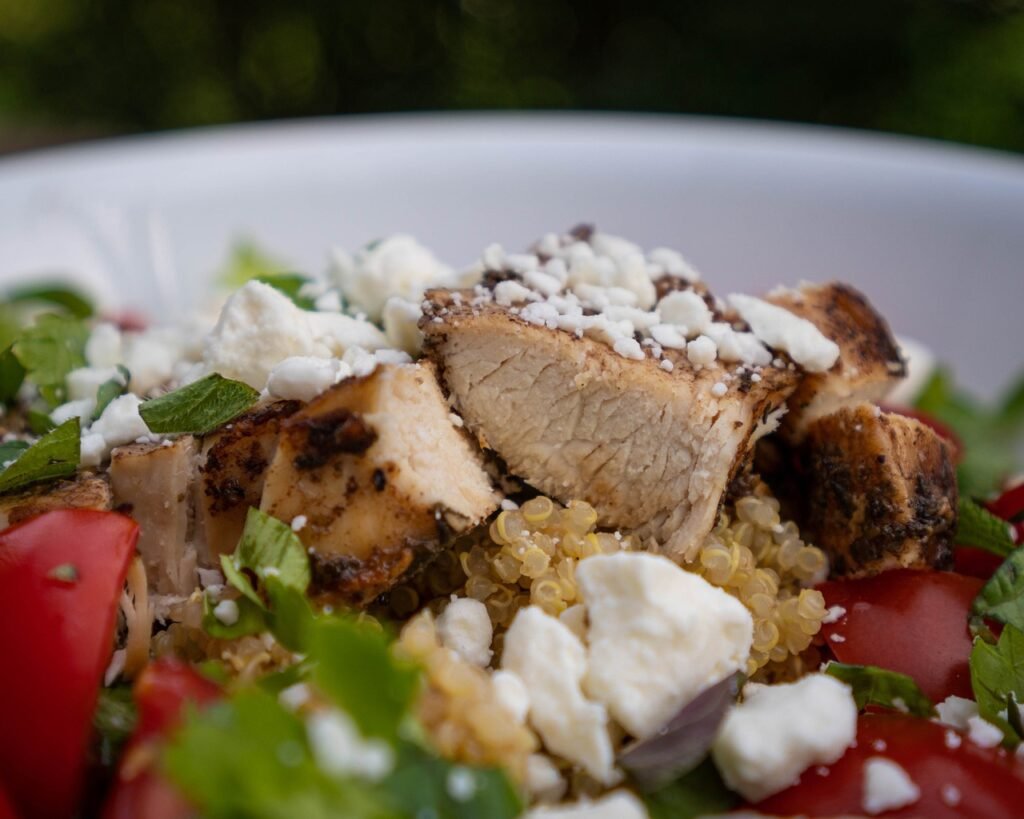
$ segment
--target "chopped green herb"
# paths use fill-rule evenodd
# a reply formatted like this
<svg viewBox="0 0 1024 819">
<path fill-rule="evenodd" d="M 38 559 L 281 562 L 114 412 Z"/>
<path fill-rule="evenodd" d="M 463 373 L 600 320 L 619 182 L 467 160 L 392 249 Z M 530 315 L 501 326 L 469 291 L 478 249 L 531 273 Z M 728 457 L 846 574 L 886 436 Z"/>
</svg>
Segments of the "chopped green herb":
<svg viewBox="0 0 1024 819">
<path fill-rule="evenodd" d="M 8 406 L 14 402 L 24 381 L 26 373 L 25 369 L 14 354 L 12 348 L 8 347 L 0 355 L 0 402 Z"/>
<path fill-rule="evenodd" d="M 132 699 L 130 685 L 100 689 L 93 718 L 93 724 L 99 739 L 99 762 L 105 766 L 112 766 L 118 759 L 121 749 L 134 731 L 138 720 L 137 710 Z"/>
<path fill-rule="evenodd" d="M 701 765 L 669 784 L 643 795 L 651 819 L 694 819 L 701 816 L 715 815 L 729 811 L 739 803 L 739 798 L 725 786 L 711 759 L 706 759 Z"/>
<path fill-rule="evenodd" d="M 34 284 L 10 290 L 6 296 L 6 300 L 11 303 L 25 303 L 38 302 L 62 308 L 75 318 L 88 318 L 94 315 L 95 310 L 91 301 L 77 290 L 57 284 Z"/>
<path fill-rule="evenodd" d="M 1016 549 L 1006 559 L 982 588 L 972 604 L 972 614 L 1013 626 L 1018 629 L 1024 629 L 1024 549 Z"/>
<path fill-rule="evenodd" d="M 230 252 L 229 258 L 219 277 L 224 286 L 231 290 L 236 289 L 252 279 L 272 277 L 283 273 L 288 270 L 288 265 L 274 258 L 252 241 L 244 239 L 235 243 Z"/>
<path fill-rule="evenodd" d="M 0 443 L 0 467 L 5 468 L 26 450 L 30 447 L 30 443 L 20 440 L 14 440 L 3 443 Z"/>
<path fill-rule="evenodd" d="M 141 406 L 139 412 L 151 432 L 163 434 L 188 433 L 203 435 L 210 432 L 235 418 L 256 403 L 260 393 L 243 383 L 227 379 L 217 374 L 211 374 L 193 383 L 160 397 L 145 401 Z"/>
<path fill-rule="evenodd" d="M 961 496 L 958 507 L 958 525 L 955 540 L 956 544 L 972 546 L 1002 557 L 1008 556 L 1015 548 L 1013 540 L 1006 522 L 992 514 L 970 499 Z"/>
<path fill-rule="evenodd" d="M 871 666 L 845 664 L 833 661 L 828 664 L 826 673 L 842 681 L 851 687 L 856 704 L 860 710 L 869 705 L 875 705 L 911 713 L 917 716 L 928 717 L 933 716 L 935 712 L 933 704 L 921 691 L 915 681 L 907 675 Z"/>
<path fill-rule="evenodd" d="M 56 428 L 48 412 L 34 408 L 29 408 L 26 412 L 27 419 L 30 431 L 36 435 L 44 435 Z"/>
<path fill-rule="evenodd" d="M 89 334 L 88 328 L 82 320 L 72 317 L 46 314 L 38 317 L 34 325 L 23 332 L 20 338 L 13 344 L 13 352 L 26 372 L 26 378 L 36 385 L 45 401 L 53 408 L 66 400 L 66 376 L 73 370 L 86 365 L 84 350 Z"/>
<path fill-rule="evenodd" d="M 97 390 L 96 406 L 92 416 L 93 420 L 97 420 L 112 401 L 127 392 L 127 388 L 130 381 L 130 372 L 122 365 L 118 365 L 119 375 L 112 378 L 101 384 Z"/>
<path fill-rule="evenodd" d="M 58 478 L 71 476 L 75 473 L 80 459 L 80 422 L 77 417 L 69 420 L 45 435 L 34 444 L 25 450 L 5 469 L 0 474 L 0 495 L 16 491 L 38 482 Z"/>
<path fill-rule="evenodd" d="M 254 280 L 262 282 L 274 288 L 292 300 L 295 305 L 304 310 L 312 310 L 315 305 L 315 300 L 302 293 L 303 287 L 311 282 L 309 278 L 297 273 L 281 273 L 279 274 L 266 274 L 255 276 Z"/>
<path fill-rule="evenodd" d="M 1016 704 L 1024 700 L 1024 634 L 1014 626 L 1008 624 L 1003 630 L 997 643 L 993 645 L 981 640 L 975 640 L 970 659 L 971 684 L 982 717 L 1001 728 L 1008 741 L 1017 742 L 1023 737 L 1014 727 L 1010 719 L 1010 714 L 1017 711 Z M 1019 714 L 1013 720 L 1019 722 Z"/>
<path fill-rule="evenodd" d="M 236 566 L 252 570 L 261 579 L 270 576 L 277 577 L 283 585 L 292 587 L 304 592 L 310 583 L 309 560 L 301 541 L 289 525 L 255 508 L 249 508 L 244 530 L 235 553 Z"/>
</svg>

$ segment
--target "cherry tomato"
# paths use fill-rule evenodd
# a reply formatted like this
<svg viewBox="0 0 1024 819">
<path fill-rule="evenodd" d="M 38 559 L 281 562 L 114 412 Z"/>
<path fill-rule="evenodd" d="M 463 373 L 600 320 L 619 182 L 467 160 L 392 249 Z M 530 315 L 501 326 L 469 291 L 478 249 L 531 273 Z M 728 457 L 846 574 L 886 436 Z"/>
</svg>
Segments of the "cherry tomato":
<svg viewBox="0 0 1024 819">
<path fill-rule="evenodd" d="M 870 578 L 826 582 L 819 586 L 827 606 L 842 606 L 846 612 L 837 622 L 823 625 L 822 632 L 828 646 L 837 659 L 846 663 L 873 665 L 910 675 L 933 702 L 938 702 L 953 694 L 973 699 L 968 665 L 972 645 L 967 623 L 969 609 L 982 584 L 982 580 L 953 573 L 899 569 L 885 572 Z"/>
<path fill-rule="evenodd" d="M 0 744 L 0 778 L 14 804 L 25 817 L 71 816 L 79 799 L 86 761 L 86 751 L 100 681 L 111 654 L 119 598 L 138 535 L 138 526 L 128 518 L 114 513 L 89 510 L 63 510 L 46 513 L 0 533 L 0 644 L 3 648 L 5 672 L 0 676 L 0 732 L 7 741 Z"/>
<path fill-rule="evenodd" d="M 986 580 L 991 577 L 1003 562 L 1003 558 L 984 550 L 973 547 L 957 545 L 954 550 L 954 569 L 957 573 Z"/>
<path fill-rule="evenodd" d="M 1020 544 L 1024 541 L 1024 481 L 1002 492 L 999 497 L 987 504 L 988 511 L 997 516 L 1013 524 L 1015 535 L 1015 543 Z"/>
<path fill-rule="evenodd" d="M 194 815 L 194 811 L 182 795 L 157 769 L 161 742 L 179 725 L 187 704 L 203 706 L 220 698 L 222 691 L 216 684 L 198 674 L 191 666 L 176 660 L 162 659 L 148 665 L 134 685 L 133 694 L 139 716 L 138 726 L 122 758 L 114 787 L 104 808 L 103 819 L 134 819 L 139 816 L 148 819 L 185 819 Z"/>
<path fill-rule="evenodd" d="M 886 412 L 902 415 L 919 421 L 930 428 L 937 434 L 949 442 L 952 450 L 951 454 L 954 463 L 958 463 L 962 460 L 963 452 L 963 446 L 960 440 L 950 427 L 927 413 L 920 410 L 883 404 L 882 409 Z"/>
<path fill-rule="evenodd" d="M 0 787 L 0 819 L 17 819 L 17 816 L 12 806 L 3 789 Z"/>
<path fill-rule="evenodd" d="M 863 714 L 859 717 L 856 746 L 850 749 L 833 765 L 807 769 L 796 785 L 757 804 L 756 808 L 765 814 L 822 816 L 863 815 L 864 764 L 870 757 L 884 757 L 900 765 L 920 790 L 920 799 L 905 807 L 884 813 L 886 817 L 927 817 L 931 819 L 966 817 L 973 819 L 1004 819 L 1021 815 L 1021 807 L 1024 803 L 1024 764 L 1000 748 L 982 748 L 944 726 L 926 719 L 892 712 Z"/>
</svg>

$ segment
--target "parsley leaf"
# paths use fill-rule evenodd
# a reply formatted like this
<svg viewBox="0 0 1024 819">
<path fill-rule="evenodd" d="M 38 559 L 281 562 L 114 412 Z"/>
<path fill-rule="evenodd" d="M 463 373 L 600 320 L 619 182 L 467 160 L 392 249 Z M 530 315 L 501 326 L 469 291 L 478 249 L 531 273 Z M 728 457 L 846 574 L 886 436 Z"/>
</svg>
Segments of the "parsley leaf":
<svg viewBox="0 0 1024 819">
<path fill-rule="evenodd" d="M 255 404 L 259 397 L 259 393 L 244 383 L 227 379 L 217 374 L 211 374 L 193 383 L 165 395 L 144 402 L 139 409 L 140 414 L 150 430 L 155 433 L 168 434 L 181 433 L 206 434 L 230 421 Z"/>
<path fill-rule="evenodd" d="M 984 585 L 972 604 L 971 614 L 988 618 L 1024 630 L 1024 549 L 1015 549 Z"/>
<path fill-rule="evenodd" d="M 89 334 L 88 328 L 84 322 L 75 318 L 51 314 L 45 314 L 38 317 L 34 325 L 23 332 L 20 338 L 13 344 L 13 352 L 26 372 L 26 377 L 37 386 L 44 400 L 52 407 L 64 402 L 66 395 L 66 375 L 73 370 L 86 365 L 84 350 Z"/>
<path fill-rule="evenodd" d="M 267 284 L 291 299 L 294 304 L 301 309 L 308 310 L 314 309 L 315 303 L 314 299 L 302 293 L 302 288 L 311 282 L 309 278 L 297 273 L 280 273 L 278 274 L 266 274 L 255 276 L 254 280 Z"/>
<path fill-rule="evenodd" d="M 242 535 L 235 553 L 236 568 L 246 568 L 255 572 L 258 577 L 275 576 L 284 585 L 305 591 L 310 582 L 309 560 L 301 541 L 289 525 L 255 508 L 250 508 Z"/>
<path fill-rule="evenodd" d="M 77 417 L 69 420 L 45 435 L 19 455 L 14 462 L 0 473 L 0 494 L 14 492 L 37 482 L 74 475 L 80 460 L 80 422 Z"/>
<path fill-rule="evenodd" d="M 923 717 L 933 716 L 935 712 L 933 704 L 921 691 L 915 681 L 907 675 L 872 666 L 846 664 L 833 661 L 827 665 L 826 673 L 851 686 L 857 707 L 861 709 L 868 705 L 876 705 L 906 712 Z"/>
<path fill-rule="evenodd" d="M 726 787 L 710 758 L 687 774 L 655 791 L 642 794 L 651 819 L 692 819 L 696 817 L 726 813 L 739 803 L 739 798 Z"/>
<path fill-rule="evenodd" d="M 57 284 L 33 284 L 16 288 L 7 292 L 6 301 L 13 303 L 25 303 L 40 302 L 64 309 L 72 316 L 79 318 L 88 318 L 94 315 L 95 310 L 91 301 L 80 292 L 72 288 Z"/>
<path fill-rule="evenodd" d="M 93 421 L 98 419 L 110 403 L 116 398 L 126 393 L 130 378 L 130 372 L 122 365 L 117 365 L 119 375 L 107 380 L 97 388 L 96 406 L 92 416 Z"/>
<path fill-rule="evenodd" d="M 1014 542 L 1006 522 L 992 514 L 970 499 L 961 496 L 958 507 L 958 524 L 955 540 L 956 544 L 972 546 L 1002 557 L 1008 556 L 1015 548 Z"/>
<path fill-rule="evenodd" d="M 14 402 L 23 383 L 26 373 L 25 369 L 15 355 L 12 349 L 9 347 L 0 354 L 0 402 L 8 406 Z"/>
<path fill-rule="evenodd" d="M 1024 700 L 1024 634 L 1014 626 L 1008 624 L 1003 630 L 997 643 L 993 645 L 982 640 L 975 640 L 970 657 L 971 684 L 982 717 L 1002 728 L 1009 740 L 1020 740 L 1021 736 L 1012 726 L 1010 718 L 1018 716 L 1016 705 Z"/>
</svg>

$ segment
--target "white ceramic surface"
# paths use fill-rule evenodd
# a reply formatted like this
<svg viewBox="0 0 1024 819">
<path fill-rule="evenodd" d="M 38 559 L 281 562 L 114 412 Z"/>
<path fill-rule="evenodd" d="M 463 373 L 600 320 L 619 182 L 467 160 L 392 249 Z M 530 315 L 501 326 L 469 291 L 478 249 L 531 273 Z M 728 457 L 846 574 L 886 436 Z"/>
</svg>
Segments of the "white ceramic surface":
<svg viewBox="0 0 1024 819">
<path fill-rule="evenodd" d="M 332 244 L 354 247 L 388 232 L 411 231 L 456 266 L 469 262 L 491 240 L 520 249 L 541 233 L 587 221 L 640 242 L 678 247 L 693 261 L 717 293 L 754 292 L 802 280 L 845 279 L 862 288 L 890 319 L 897 331 L 926 341 L 977 391 L 991 394 L 1024 366 L 1024 159 L 912 140 L 799 127 L 671 117 L 608 115 L 445 115 L 356 118 L 237 127 L 103 142 L 0 160 L 0 281 L 71 273 L 109 302 L 139 306 L 158 317 L 201 301 L 210 272 L 218 267 L 232 238 L 248 234 L 301 269 L 320 269 Z"/>
</svg>

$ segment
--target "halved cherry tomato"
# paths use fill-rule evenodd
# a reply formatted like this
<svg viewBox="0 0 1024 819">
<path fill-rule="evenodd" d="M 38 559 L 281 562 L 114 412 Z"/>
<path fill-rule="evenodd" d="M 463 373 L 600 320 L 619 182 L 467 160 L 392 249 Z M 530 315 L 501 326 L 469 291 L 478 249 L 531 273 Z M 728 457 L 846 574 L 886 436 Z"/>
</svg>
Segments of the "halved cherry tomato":
<svg viewBox="0 0 1024 819">
<path fill-rule="evenodd" d="M 1006 490 L 996 499 L 986 504 L 988 511 L 1008 522 L 1013 528 L 1014 543 L 1019 546 L 1024 540 L 1024 481 Z M 956 572 L 984 579 L 989 579 L 1002 563 L 1004 559 L 989 552 L 972 547 L 957 545 L 954 554 L 954 567 Z"/>
<path fill-rule="evenodd" d="M 161 742 L 179 725 L 187 704 L 202 706 L 219 699 L 222 693 L 217 685 L 197 673 L 191 666 L 176 660 L 162 659 L 148 665 L 135 684 L 132 694 L 138 708 L 139 720 L 135 733 L 122 757 L 114 787 L 104 808 L 103 819 L 134 819 L 139 816 L 148 819 L 185 819 L 195 812 L 182 795 L 157 769 Z"/>
<path fill-rule="evenodd" d="M 986 580 L 991 577 L 1003 562 L 1003 558 L 984 550 L 973 547 L 957 545 L 954 550 L 954 569 L 957 573 Z"/>
<path fill-rule="evenodd" d="M 952 695 L 973 698 L 968 665 L 972 645 L 967 623 L 969 609 L 982 584 L 979 579 L 947 572 L 898 569 L 871 578 L 831 581 L 819 585 L 827 606 L 842 606 L 846 612 L 837 622 L 823 626 L 822 633 L 830 650 L 842 662 L 877 666 L 910 675 L 934 703 Z"/>
<path fill-rule="evenodd" d="M 983 748 L 938 723 L 909 715 L 888 712 L 863 714 L 859 717 L 856 743 L 833 765 L 807 769 L 796 785 L 757 804 L 757 810 L 772 815 L 799 815 L 818 816 L 863 815 L 864 765 L 870 757 L 883 757 L 899 764 L 920 790 L 920 799 L 905 807 L 885 813 L 886 817 L 905 817 L 997 819 L 1019 816 L 1024 805 L 1024 764 L 1000 748 Z M 954 737 L 954 742 L 947 742 L 947 734 Z"/>
<path fill-rule="evenodd" d="M 0 743 L 0 779 L 14 805 L 27 817 L 71 816 L 79 798 L 86 761 L 86 750 L 100 681 L 111 654 L 118 601 L 138 535 L 138 526 L 128 518 L 114 513 L 89 510 L 63 510 L 46 513 L 0 533 L 0 642 L 4 656 L 4 672 L 0 677 L 0 730 L 6 742 Z"/>
<path fill-rule="evenodd" d="M 0 788 L 0 819 L 18 819 L 11 804 L 2 788 Z"/>
<path fill-rule="evenodd" d="M 1013 525 L 1015 533 L 1015 543 L 1020 544 L 1024 541 L 1024 481 L 1002 492 L 999 497 L 987 504 L 988 511 Z"/>
<path fill-rule="evenodd" d="M 882 404 L 881 408 L 886 412 L 894 413 L 917 420 L 929 427 L 937 434 L 949 442 L 952 450 L 952 456 L 954 463 L 959 463 L 963 456 L 963 444 L 950 427 L 929 414 L 920 410 L 897 406 Z"/>
</svg>

